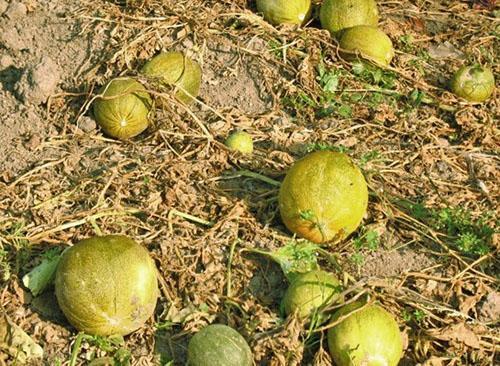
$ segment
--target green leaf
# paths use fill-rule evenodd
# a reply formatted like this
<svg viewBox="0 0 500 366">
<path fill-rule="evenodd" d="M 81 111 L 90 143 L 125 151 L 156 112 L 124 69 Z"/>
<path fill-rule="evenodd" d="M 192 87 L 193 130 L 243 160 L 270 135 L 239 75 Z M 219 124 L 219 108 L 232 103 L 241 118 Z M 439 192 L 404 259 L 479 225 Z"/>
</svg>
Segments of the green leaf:
<svg viewBox="0 0 500 366">
<path fill-rule="evenodd" d="M 317 261 L 317 253 L 321 247 L 308 241 L 300 242 L 293 241 L 273 252 L 269 252 L 257 249 L 247 249 L 248 252 L 260 254 L 269 258 L 279 264 L 284 274 L 290 282 L 292 281 L 297 274 L 311 271 L 319 268 Z"/>
</svg>

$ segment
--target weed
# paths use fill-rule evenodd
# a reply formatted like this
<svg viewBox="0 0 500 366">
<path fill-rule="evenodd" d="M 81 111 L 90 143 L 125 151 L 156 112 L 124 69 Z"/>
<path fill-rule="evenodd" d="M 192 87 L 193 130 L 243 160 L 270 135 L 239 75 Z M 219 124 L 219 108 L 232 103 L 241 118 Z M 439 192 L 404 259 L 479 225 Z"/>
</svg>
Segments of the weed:
<svg viewBox="0 0 500 366">
<path fill-rule="evenodd" d="M 380 243 L 380 239 L 379 235 L 376 231 L 372 230 L 365 231 L 361 230 L 362 234 L 353 240 L 353 244 L 355 251 L 349 258 L 351 262 L 359 268 L 364 264 L 364 256 L 362 252 L 363 250 L 374 251 L 378 250 Z"/>
<path fill-rule="evenodd" d="M 318 142 L 314 143 L 311 143 L 306 145 L 306 152 L 309 153 L 315 151 L 334 151 L 342 153 L 347 153 L 351 152 L 351 149 L 343 145 L 333 145 L 323 142 Z"/>
<path fill-rule="evenodd" d="M 366 166 L 367 163 L 371 161 L 378 160 L 381 158 L 381 154 L 380 153 L 378 150 L 372 150 L 374 151 L 370 151 L 362 155 L 359 162 L 360 167 L 362 167 Z"/>
<path fill-rule="evenodd" d="M 361 61 L 357 61 L 352 63 L 352 71 L 354 75 L 355 75 L 365 82 L 370 84 L 379 86 L 386 89 L 393 89 L 395 86 L 396 74 L 391 71 L 385 70 Z"/>
<path fill-rule="evenodd" d="M 476 255 L 480 256 L 488 254 L 491 250 L 491 242 L 496 230 L 487 223 L 492 217 L 492 213 L 485 213 L 474 219 L 466 209 L 459 207 L 448 207 L 440 209 L 431 209 L 427 208 L 421 204 L 417 203 L 415 204 L 410 204 L 410 214 L 415 218 L 425 223 L 435 230 L 445 233 L 453 246 L 462 253 L 468 255 Z"/>
<path fill-rule="evenodd" d="M 416 322 L 414 323 L 420 324 L 425 318 L 425 312 L 419 309 L 412 311 L 407 309 L 403 309 L 402 314 L 401 314 L 404 321 L 407 323 Z"/>
</svg>

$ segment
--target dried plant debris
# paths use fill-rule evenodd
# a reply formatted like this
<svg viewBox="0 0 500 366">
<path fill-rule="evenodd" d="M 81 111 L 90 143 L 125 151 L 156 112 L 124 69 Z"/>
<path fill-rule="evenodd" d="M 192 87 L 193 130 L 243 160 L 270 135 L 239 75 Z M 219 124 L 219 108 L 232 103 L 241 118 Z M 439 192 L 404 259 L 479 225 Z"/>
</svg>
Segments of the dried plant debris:
<svg viewBox="0 0 500 366">
<path fill-rule="evenodd" d="M 252 250 L 277 256 L 285 272 L 318 267 L 338 275 L 347 301 L 367 295 L 395 315 L 406 340 L 404 360 L 405 365 L 498 365 L 499 310 L 498 277 L 500 171 L 498 118 L 499 108 L 498 90 L 485 103 L 469 103 L 449 92 L 449 79 L 462 65 L 476 63 L 490 67 L 498 75 L 498 44 L 493 32 L 499 18 L 493 1 L 378 2 L 381 29 L 389 36 L 396 52 L 390 67 L 381 69 L 360 60 L 348 62 L 340 58 L 336 41 L 314 20 L 304 27 L 269 24 L 257 13 L 254 1 L 201 0 L 71 1 L 25 1 L 0 1 L 0 287 L 1 329 L 22 330 L 13 346 L 11 333 L 1 335 L 0 365 L 10 365 L 37 355 L 32 365 L 82 364 L 185 365 L 188 340 L 208 323 L 224 323 L 238 330 L 250 345 L 257 365 L 331 365 L 325 331 L 282 316 L 280 302 L 288 283 L 279 265 Z M 39 277 L 46 291 L 33 298 L 33 281 L 23 283 L 23 277 L 32 279 L 54 248 L 59 251 L 95 234 L 124 234 L 147 248 L 158 266 L 161 292 L 154 316 L 141 329 L 121 340 L 78 334 L 58 311 L 48 275 Z M 280 219 L 277 197 L 280 184 L 292 162 L 317 149 L 339 151 L 349 155 L 362 170 L 369 188 L 369 205 L 361 227 L 342 243 L 312 247 L 290 234 Z M 95 123 L 91 105 L 99 89 L 114 77 L 137 77 L 145 62 L 162 51 L 181 51 L 199 64 L 203 72 L 200 94 L 190 106 L 177 102 L 169 88 L 157 91 L 145 81 L 146 88 L 165 101 L 164 108 L 152 108 L 150 125 L 140 136 L 121 142 L 108 138 Z M 251 136 L 255 147 L 251 156 L 231 152 L 222 144 L 230 133 L 241 129 Z"/>
</svg>

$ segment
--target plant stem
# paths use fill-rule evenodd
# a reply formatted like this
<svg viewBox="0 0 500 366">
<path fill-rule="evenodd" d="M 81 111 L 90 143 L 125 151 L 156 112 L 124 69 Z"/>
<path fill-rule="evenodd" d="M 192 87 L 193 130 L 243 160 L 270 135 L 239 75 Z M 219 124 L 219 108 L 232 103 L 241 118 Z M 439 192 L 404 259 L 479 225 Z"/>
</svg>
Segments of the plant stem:
<svg viewBox="0 0 500 366">
<path fill-rule="evenodd" d="M 230 248 L 230 250 L 227 269 L 227 286 L 226 295 L 229 299 L 231 297 L 232 287 L 232 281 L 231 268 L 234 254 L 235 248 L 238 243 L 240 243 L 240 239 L 236 238 L 232 244 Z"/>
<path fill-rule="evenodd" d="M 263 175 L 251 171 L 245 170 L 239 170 L 241 171 L 237 171 L 235 177 L 242 176 L 243 176 L 259 180 L 274 186 L 278 187 L 282 184 L 280 182 Z"/>
<path fill-rule="evenodd" d="M 169 228 L 171 232 L 173 230 L 172 225 L 170 221 L 173 216 L 178 216 L 190 221 L 203 225 L 211 227 L 214 226 L 214 223 L 210 221 L 205 220 L 189 214 L 179 211 L 175 209 L 171 209 L 169 212 L 167 217 L 169 221 Z"/>
</svg>

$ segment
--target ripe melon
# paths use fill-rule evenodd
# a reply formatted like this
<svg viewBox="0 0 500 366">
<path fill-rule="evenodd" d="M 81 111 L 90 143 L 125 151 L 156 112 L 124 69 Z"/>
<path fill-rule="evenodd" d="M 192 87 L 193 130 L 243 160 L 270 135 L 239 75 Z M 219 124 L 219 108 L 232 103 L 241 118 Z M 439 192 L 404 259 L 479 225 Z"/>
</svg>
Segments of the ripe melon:
<svg viewBox="0 0 500 366">
<path fill-rule="evenodd" d="M 378 26 L 379 14 L 375 0 L 324 0 L 320 9 L 320 19 L 322 27 L 327 30 L 333 35 L 343 29 L 359 25 L 365 25 Z"/>
<path fill-rule="evenodd" d="M 304 318 L 310 316 L 316 311 L 329 305 L 339 299 L 338 295 L 341 291 L 341 286 L 339 281 L 335 275 L 321 270 L 316 270 L 305 273 L 298 274 L 289 286 L 284 296 L 283 301 L 284 308 L 287 315 L 296 313 L 300 318 Z"/>
<path fill-rule="evenodd" d="M 149 120 L 148 115 L 152 105 L 152 101 L 144 86 L 134 79 L 125 77 L 126 78 L 116 78 L 102 88 L 99 92 L 102 96 L 97 97 L 93 106 L 94 115 L 98 124 L 104 131 L 109 136 L 122 140 L 128 139 L 137 135 L 144 131 L 149 126 Z"/>
<path fill-rule="evenodd" d="M 264 19 L 271 23 L 276 25 L 281 24 L 296 24 L 300 25 L 305 23 L 309 20 L 311 12 L 311 0 L 257 0 L 257 10 L 264 15 Z"/>
<path fill-rule="evenodd" d="M 178 100 L 186 104 L 192 102 L 194 98 L 198 96 L 201 84 L 202 72 L 199 64 L 187 57 L 182 52 L 164 52 L 154 57 L 143 66 L 141 73 L 146 76 L 152 78 L 158 78 L 161 83 L 176 86 L 177 90 L 175 96 Z M 158 98 L 158 105 L 163 105 L 162 98 Z"/>
<path fill-rule="evenodd" d="M 228 326 L 220 324 L 213 324 L 204 328 L 193 336 L 188 345 L 188 366 L 253 366 L 253 361 L 252 352 L 245 339 L 235 330 Z"/>
<path fill-rule="evenodd" d="M 368 305 L 367 307 L 349 316 L 338 324 L 329 329 L 327 336 L 329 349 L 331 354 L 336 366 L 397 366 L 403 354 L 403 347 L 401 334 L 397 323 L 391 314 L 379 306 L 375 305 Z M 331 321 L 335 322 L 341 317 L 362 306 L 363 302 L 355 302 L 339 309 L 333 316 Z"/>
<path fill-rule="evenodd" d="M 366 212 L 368 201 L 368 192 L 366 182 L 360 170 L 347 155 L 338 152 L 328 151 L 319 151 L 310 154 L 295 163 L 288 172 L 281 186 L 279 194 L 279 207 L 282 219 L 287 228 L 294 233 L 315 243 L 320 243 L 343 239 L 356 230 Z"/>
<path fill-rule="evenodd" d="M 470 66 L 464 65 L 455 74 L 451 81 L 451 90 L 458 96 L 472 102 L 482 102 L 488 99 L 492 95 L 495 88 L 495 81 L 493 73 L 490 69 L 477 65 Z"/>
<path fill-rule="evenodd" d="M 120 235 L 99 236 L 83 240 L 64 252 L 57 268 L 55 280 L 55 291 L 58 303 L 65 316 L 76 329 L 92 335 L 126 335 L 141 327 L 146 321 L 153 314 L 158 296 L 158 288 L 155 265 L 147 250 L 128 237 Z"/>
<path fill-rule="evenodd" d="M 394 56 L 394 51 L 392 42 L 388 36 L 382 31 L 376 27 L 364 25 L 361 25 L 345 29 L 342 33 L 339 43 L 341 50 L 341 54 L 345 59 L 350 60 L 355 59 L 358 53 L 362 55 L 365 58 L 381 66 L 388 66 Z"/>
</svg>

